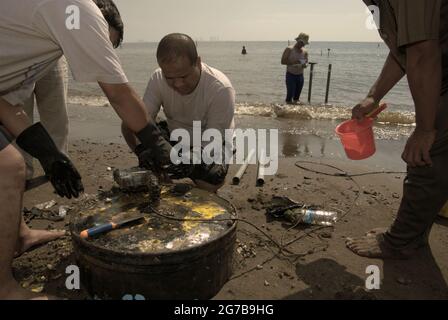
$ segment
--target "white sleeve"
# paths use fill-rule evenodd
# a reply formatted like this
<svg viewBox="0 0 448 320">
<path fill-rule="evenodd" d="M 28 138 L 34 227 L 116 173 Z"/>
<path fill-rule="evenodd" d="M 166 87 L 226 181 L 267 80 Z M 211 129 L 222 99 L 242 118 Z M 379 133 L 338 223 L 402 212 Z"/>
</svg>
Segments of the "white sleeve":
<svg viewBox="0 0 448 320">
<path fill-rule="evenodd" d="M 161 90 L 157 74 L 158 71 L 154 72 L 149 81 L 143 98 L 143 101 L 149 114 L 151 118 L 155 120 L 161 108 L 162 102 L 162 97 Z"/>
<path fill-rule="evenodd" d="M 221 89 L 220 89 L 216 95 L 211 102 L 211 106 L 208 112 L 207 116 L 206 129 L 215 129 L 219 130 L 223 135 L 226 129 L 234 129 L 234 123 L 235 101 L 235 90 L 231 87 L 226 87 Z"/>
<path fill-rule="evenodd" d="M 46 35 L 51 37 L 61 48 L 67 60 L 75 80 L 83 82 L 102 82 L 112 84 L 127 83 L 128 81 L 109 38 L 109 29 L 108 25 L 99 9 L 93 1 L 71 0 L 72 1 L 56 0 L 52 0 L 43 3 L 36 11 L 34 15 L 34 23 L 35 27 Z M 76 16 L 76 12 L 79 12 L 79 28 L 74 24 L 70 24 Z M 66 10 L 74 7 L 76 11 Z"/>
</svg>

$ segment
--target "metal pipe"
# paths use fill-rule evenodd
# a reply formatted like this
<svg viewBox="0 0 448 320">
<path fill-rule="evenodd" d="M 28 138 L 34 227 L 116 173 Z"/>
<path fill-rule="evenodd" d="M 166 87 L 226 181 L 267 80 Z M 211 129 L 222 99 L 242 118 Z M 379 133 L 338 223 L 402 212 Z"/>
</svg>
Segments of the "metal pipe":
<svg viewBox="0 0 448 320">
<path fill-rule="evenodd" d="M 330 83 L 331 79 L 332 68 L 332 64 L 329 64 L 329 66 L 327 80 L 326 92 L 325 99 L 325 104 L 328 104 L 329 96 Z"/>
<path fill-rule="evenodd" d="M 233 178 L 233 183 L 234 185 L 238 185 L 240 182 L 242 177 L 247 169 L 247 168 L 255 153 L 255 151 L 253 148 L 249 153 L 243 164 L 240 168 L 236 174 Z"/>
<path fill-rule="evenodd" d="M 263 186 L 265 182 L 265 177 L 264 179 L 265 173 L 265 158 L 266 156 L 265 151 L 263 148 L 260 152 L 260 153 L 258 161 L 258 167 L 257 180 L 256 182 L 257 186 Z"/>
<path fill-rule="evenodd" d="M 311 62 L 309 63 L 311 67 L 310 70 L 310 79 L 309 83 L 308 98 L 308 103 L 311 103 L 312 84 L 313 80 L 314 66 L 314 65 L 318 63 Z"/>
</svg>

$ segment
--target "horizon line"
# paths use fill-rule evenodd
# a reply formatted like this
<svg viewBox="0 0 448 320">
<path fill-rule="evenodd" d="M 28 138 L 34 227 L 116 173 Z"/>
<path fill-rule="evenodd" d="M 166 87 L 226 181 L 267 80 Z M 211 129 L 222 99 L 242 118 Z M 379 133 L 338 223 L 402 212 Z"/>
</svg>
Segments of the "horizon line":
<svg viewBox="0 0 448 320">
<path fill-rule="evenodd" d="M 293 42 L 296 41 L 292 39 L 290 40 L 200 40 L 194 39 L 195 42 L 244 42 L 248 43 L 255 42 L 286 42 L 291 41 L 289 42 Z M 310 44 L 314 43 L 329 42 L 335 42 L 360 43 L 383 43 L 383 41 L 382 40 L 374 41 L 369 41 L 349 40 L 317 40 L 319 41 L 314 41 L 310 42 Z M 146 40 L 138 40 L 136 41 L 124 41 L 123 44 L 146 43 L 157 43 L 160 41 Z"/>
</svg>

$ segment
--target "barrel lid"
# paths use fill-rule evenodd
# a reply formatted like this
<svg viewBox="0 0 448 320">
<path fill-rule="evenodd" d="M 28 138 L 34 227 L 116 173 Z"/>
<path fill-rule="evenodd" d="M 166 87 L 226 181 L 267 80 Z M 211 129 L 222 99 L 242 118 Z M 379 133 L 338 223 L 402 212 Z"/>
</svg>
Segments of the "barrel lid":
<svg viewBox="0 0 448 320">
<path fill-rule="evenodd" d="M 97 196 L 87 204 L 81 205 L 71 220 L 71 227 L 72 237 L 85 242 L 90 246 L 103 250 L 111 251 L 123 254 L 154 254 L 181 251 L 208 243 L 219 238 L 234 226 L 235 211 L 232 205 L 215 194 L 196 188 L 192 188 L 185 185 L 175 185 L 162 188 L 160 204 L 149 204 L 147 193 L 127 194 L 116 189 Z M 128 225 L 91 239 L 80 239 L 79 235 L 81 231 L 112 221 L 119 222 L 142 214 L 146 213 L 144 219 L 133 225 Z"/>
</svg>

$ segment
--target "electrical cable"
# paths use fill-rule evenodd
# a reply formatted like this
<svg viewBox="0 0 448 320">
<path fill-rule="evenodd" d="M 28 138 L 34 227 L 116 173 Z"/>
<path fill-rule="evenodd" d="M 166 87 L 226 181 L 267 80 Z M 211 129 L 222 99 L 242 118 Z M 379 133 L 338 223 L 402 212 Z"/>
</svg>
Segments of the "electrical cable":
<svg viewBox="0 0 448 320">
<path fill-rule="evenodd" d="M 208 219 L 198 219 L 178 218 L 160 213 L 159 211 L 150 206 L 147 207 L 155 214 L 161 217 L 169 220 L 186 222 L 184 221 L 195 222 L 209 223 L 226 222 L 241 222 L 249 225 L 255 229 L 264 236 L 279 249 L 279 252 L 273 254 L 275 255 L 266 261 L 269 261 L 277 256 L 282 256 L 288 259 L 294 257 L 296 258 L 305 256 L 310 254 L 310 251 L 315 252 L 315 250 L 310 250 L 305 253 L 295 253 L 286 248 L 306 236 L 309 236 L 317 231 L 329 227 L 323 226 L 315 226 L 312 230 L 301 235 L 285 243 L 284 240 L 285 235 L 291 230 L 297 227 L 300 223 L 300 221 L 291 226 L 282 234 L 280 243 L 275 240 L 263 230 L 254 224 L 244 219 L 238 218 Z M 406 172 L 384 171 L 360 173 L 361 174 L 350 174 L 335 166 L 322 163 L 307 161 L 296 161 L 295 166 L 305 171 L 317 174 L 334 177 L 347 178 L 355 184 L 358 189 L 357 194 L 351 206 L 348 210 L 344 211 L 340 219 L 346 217 L 354 208 L 361 194 L 361 187 L 357 181 L 352 178 L 371 175 L 390 174 L 406 174 Z M 329 173 L 308 168 L 299 164 L 309 164 L 325 166 L 337 170 L 339 173 Z M 257 267 L 253 267 L 237 276 L 231 278 L 232 280 L 241 276 L 246 273 L 257 269 Z M 302 229 L 299 233 L 303 233 Z"/>
</svg>

